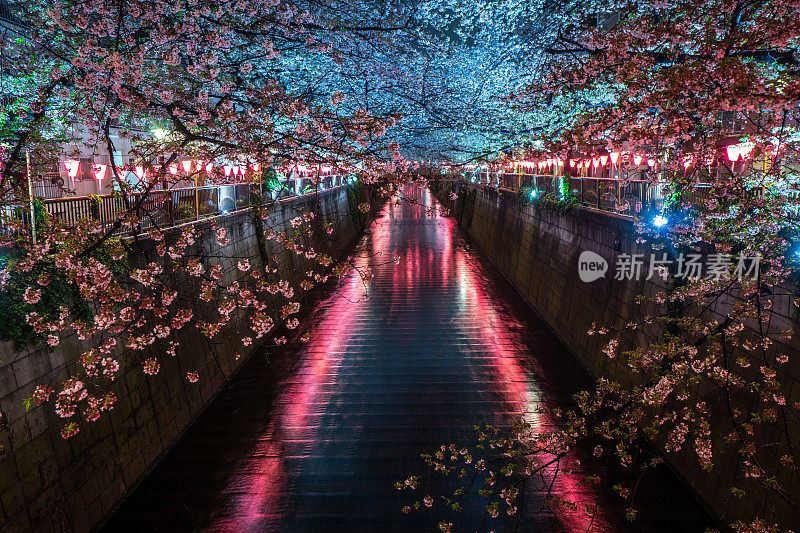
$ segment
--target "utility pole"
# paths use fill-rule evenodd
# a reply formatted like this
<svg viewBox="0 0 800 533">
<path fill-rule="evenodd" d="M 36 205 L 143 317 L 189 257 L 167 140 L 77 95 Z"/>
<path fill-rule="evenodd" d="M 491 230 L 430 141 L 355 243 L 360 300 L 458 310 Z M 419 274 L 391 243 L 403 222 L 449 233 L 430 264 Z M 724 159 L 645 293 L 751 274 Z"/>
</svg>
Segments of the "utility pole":
<svg viewBox="0 0 800 533">
<path fill-rule="evenodd" d="M 29 199 L 29 204 L 31 220 L 31 231 L 33 244 L 36 245 L 37 241 L 36 222 L 36 218 L 33 194 L 33 187 L 31 173 L 30 156 L 28 148 L 26 146 L 26 169 Z"/>
</svg>

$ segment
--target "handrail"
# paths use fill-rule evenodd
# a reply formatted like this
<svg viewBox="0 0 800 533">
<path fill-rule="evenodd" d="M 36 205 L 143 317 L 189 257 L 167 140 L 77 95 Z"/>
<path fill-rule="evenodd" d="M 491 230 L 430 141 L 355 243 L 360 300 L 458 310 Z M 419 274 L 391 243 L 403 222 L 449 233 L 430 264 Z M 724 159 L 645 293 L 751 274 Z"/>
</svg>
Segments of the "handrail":
<svg viewBox="0 0 800 533">
<path fill-rule="evenodd" d="M 94 197 L 102 199 L 118 197 L 125 192 L 121 191 L 114 191 L 116 192 L 93 195 L 80 195 L 66 196 L 51 198 L 43 198 L 42 201 L 48 203 L 59 201 L 72 201 L 86 199 L 90 199 Z M 147 191 L 133 191 L 126 193 L 129 195 L 138 195 L 146 193 L 150 194 L 161 193 L 166 193 L 186 191 L 194 191 L 195 187 L 186 187 L 163 189 L 154 189 Z M 199 185 L 196 189 L 210 189 L 222 187 L 245 185 L 259 185 L 258 183 L 250 182 L 235 182 L 237 183 L 223 184 Z"/>
<path fill-rule="evenodd" d="M 346 176 L 328 175 L 318 179 L 300 178 L 294 180 L 294 186 L 287 186 L 289 181 L 282 181 L 277 189 L 268 189 L 264 183 L 241 182 L 181 188 L 115 193 L 42 199 L 43 210 L 51 217 L 72 225 L 78 224 L 81 220 L 92 219 L 100 222 L 101 226 L 107 228 L 115 224 L 130 210 L 134 210 L 138 220 L 134 228 L 123 225 L 114 232 L 118 235 L 141 233 L 156 227 L 174 227 L 222 215 L 228 215 L 250 207 L 253 192 L 271 196 L 275 201 L 282 202 L 304 196 L 303 190 L 309 185 L 315 186 L 309 194 L 344 185 Z M 30 228 L 30 212 L 22 203 L 0 207 L 0 233 L 14 233 L 9 222 L 16 221 Z"/>
<path fill-rule="evenodd" d="M 523 188 L 532 191 L 531 200 L 550 194 L 561 200 L 565 199 L 564 191 L 577 200 L 577 206 L 601 212 L 629 218 L 648 213 L 663 214 L 675 208 L 664 195 L 664 187 L 670 183 L 665 181 L 606 177 L 563 176 L 500 172 L 502 173 L 476 174 L 466 178 L 473 183 L 504 189 L 515 193 Z M 689 190 L 682 192 L 689 198 L 682 203 L 691 203 L 697 210 L 704 211 L 708 209 L 708 202 L 716 199 L 713 194 L 713 184 L 699 183 Z M 752 190 L 758 195 L 763 192 L 762 188 L 757 187 Z"/>
</svg>

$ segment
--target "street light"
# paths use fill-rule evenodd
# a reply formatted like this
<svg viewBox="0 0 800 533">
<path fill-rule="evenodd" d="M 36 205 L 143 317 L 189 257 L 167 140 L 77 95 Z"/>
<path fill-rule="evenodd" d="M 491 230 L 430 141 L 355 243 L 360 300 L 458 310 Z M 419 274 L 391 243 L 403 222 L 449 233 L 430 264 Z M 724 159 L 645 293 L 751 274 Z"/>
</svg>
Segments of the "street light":
<svg viewBox="0 0 800 533">
<path fill-rule="evenodd" d="M 664 226 L 668 223 L 668 219 L 662 215 L 658 215 L 653 218 L 652 224 L 657 228 L 660 228 Z"/>
</svg>

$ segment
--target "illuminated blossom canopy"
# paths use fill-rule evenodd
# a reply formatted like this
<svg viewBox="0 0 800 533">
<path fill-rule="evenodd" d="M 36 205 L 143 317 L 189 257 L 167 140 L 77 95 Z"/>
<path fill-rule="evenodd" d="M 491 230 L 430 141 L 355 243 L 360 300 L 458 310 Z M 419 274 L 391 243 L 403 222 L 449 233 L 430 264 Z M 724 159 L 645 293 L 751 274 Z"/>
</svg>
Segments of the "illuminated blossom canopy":
<svg viewBox="0 0 800 533">
<path fill-rule="evenodd" d="M 799 509 L 786 487 L 774 479 L 784 467 L 797 479 L 797 407 L 789 403 L 775 369 L 790 360 L 774 341 L 783 334 L 770 329 L 773 298 L 794 296 L 789 284 L 797 233 L 796 159 L 798 135 L 800 0 L 564 0 L 428 1 L 176 0 L 34 0 L 7 5 L 2 76 L 0 199 L 4 208 L 26 199 L 26 152 L 34 172 L 44 170 L 76 127 L 98 155 L 112 156 L 120 135 L 132 139 L 136 173 L 151 177 L 131 184 L 112 163 L 110 179 L 121 193 L 144 192 L 179 179 L 169 169 L 186 158 L 201 162 L 209 179 L 224 183 L 233 165 L 272 171 L 300 163 L 350 172 L 385 185 L 408 160 L 503 163 L 530 152 L 567 160 L 574 152 L 597 158 L 613 151 L 642 151 L 657 161 L 673 208 L 684 215 L 662 233 L 640 228 L 650 244 L 668 250 L 715 245 L 718 252 L 763 254 L 762 277 L 732 287 L 704 280 L 670 288 L 656 298 L 670 311 L 628 329 L 664 322 L 669 333 L 654 344 L 621 349 L 613 331 L 600 327 L 595 333 L 610 336 L 605 352 L 637 372 L 637 387 L 608 380 L 580 396 L 581 409 L 571 415 L 567 429 L 542 436 L 519 431 L 520 439 L 499 444 L 558 454 L 578 442 L 605 438 L 598 454 L 615 453 L 626 466 L 643 438 L 659 438 L 667 451 L 690 448 L 701 468 L 712 468 L 720 446 L 741 458 L 747 480 L 730 490 L 766 493 L 764 518 L 771 526 L 781 505 Z M 32 330 L 32 340 L 58 346 L 65 328 L 93 342 L 82 354 L 77 372 L 55 388 L 40 384 L 29 404 L 51 402 L 64 423 L 63 436 L 69 439 L 116 403 L 111 384 L 122 366 L 138 365 L 146 375 L 157 376 L 162 365 L 147 347 L 164 343 L 164 356 L 182 355 L 172 335 L 186 326 L 213 340 L 237 312 L 246 315 L 253 326 L 241 345 L 264 339 L 279 325 L 297 328 L 297 294 L 336 273 L 332 258 L 302 244 L 301 234 L 314 230 L 314 213 L 298 213 L 288 232 L 263 231 L 269 240 L 316 263 L 302 287 L 292 287 L 274 264 L 257 266 L 238 258 L 235 283 L 225 282 L 219 264 L 207 267 L 198 260 L 196 226 L 167 237 L 157 225 L 150 231 L 154 252 L 133 265 L 117 230 L 137 228 L 143 194 L 109 227 L 88 219 L 71 228 L 54 220 L 41 224 L 36 244 L 20 219 L 1 240 L 0 288 L 21 305 L 20 317 Z M 730 430 L 720 435 L 709 423 L 709 413 L 733 397 L 752 401 L 750 410 L 728 409 Z M 733 293 L 742 303 L 711 322 L 692 304 Z M 769 443 L 777 462 L 761 462 L 758 430 L 778 424 L 781 442 Z M 47 304 L 58 287 L 70 287 L 88 308 Z M 724 148 L 735 143 L 749 146 L 744 162 L 734 165 Z M 184 288 L 214 311 L 198 319 Z M 690 202 L 692 187 L 700 182 L 712 192 L 702 203 Z M 264 205 L 255 205 L 254 224 L 270 225 Z M 179 287 L 165 270 L 167 264 L 190 280 Z M 223 226 L 214 228 L 220 247 L 231 241 Z M 196 383 L 202 376 L 187 362 L 185 380 Z M 281 309 L 271 315 L 265 308 L 278 297 Z M 716 402 L 693 395 L 701 385 Z M 358 210 L 368 213 L 370 205 L 358 199 Z M 288 342 L 284 335 L 270 339 L 276 345 Z"/>
</svg>

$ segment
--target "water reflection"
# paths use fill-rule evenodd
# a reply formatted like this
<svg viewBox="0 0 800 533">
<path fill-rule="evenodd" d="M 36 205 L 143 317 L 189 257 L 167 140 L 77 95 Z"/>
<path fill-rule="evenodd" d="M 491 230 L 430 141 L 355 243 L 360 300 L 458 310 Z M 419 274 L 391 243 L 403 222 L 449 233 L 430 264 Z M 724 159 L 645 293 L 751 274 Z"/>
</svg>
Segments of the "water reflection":
<svg viewBox="0 0 800 533">
<path fill-rule="evenodd" d="M 474 437 L 473 424 L 503 424 L 523 414 L 536 427 L 555 423 L 536 410 L 544 402 L 563 402 L 585 378 L 554 338 L 493 269 L 480 262 L 465 243 L 452 219 L 445 217 L 426 189 L 406 189 L 421 205 L 390 201 L 370 228 L 353 258 L 358 269 L 339 282 L 336 292 L 318 304 L 304 327 L 312 333 L 309 343 L 289 346 L 269 363 L 255 356 L 155 473 L 114 518 L 108 529 L 134 524 L 144 529 L 203 529 L 211 531 L 299 530 L 303 531 L 390 530 L 406 531 L 433 530 L 440 517 L 435 512 L 407 515 L 400 512 L 409 495 L 395 490 L 392 483 L 423 470 L 419 455 L 446 443 L 468 444 Z M 529 518 L 524 525 L 549 530 L 614 530 L 623 527 L 613 513 L 604 512 L 601 498 L 580 482 L 587 473 L 574 463 L 574 473 L 560 476 L 554 491 L 577 504 L 600 504 L 600 512 L 590 520 L 561 513 L 541 513 Z M 483 501 L 470 500 L 463 521 L 472 531 L 479 525 Z M 530 494 L 525 503 L 531 510 L 541 507 L 540 495 Z M 502 520 L 488 529 L 503 530 L 511 524 Z"/>
</svg>

